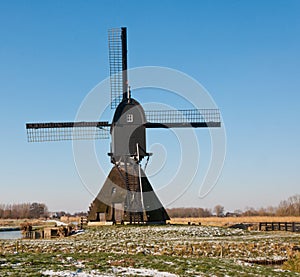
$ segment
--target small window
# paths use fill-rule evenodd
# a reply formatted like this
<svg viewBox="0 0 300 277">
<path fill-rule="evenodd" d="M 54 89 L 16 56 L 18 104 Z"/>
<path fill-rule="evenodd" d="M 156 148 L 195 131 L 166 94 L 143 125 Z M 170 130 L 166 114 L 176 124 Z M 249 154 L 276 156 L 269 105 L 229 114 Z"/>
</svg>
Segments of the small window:
<svg viewBox="0 0 300 277">
<path fill-rule="evenodd" d="M 133 114 L 127 114 L 127 122 L 133 122 Z"/>
<path fill-rule="evenodd" d="M 113 187 L 111 193 L 112 195 L 116 193 L 116 189 L 117 188 Z"/>
</svg>

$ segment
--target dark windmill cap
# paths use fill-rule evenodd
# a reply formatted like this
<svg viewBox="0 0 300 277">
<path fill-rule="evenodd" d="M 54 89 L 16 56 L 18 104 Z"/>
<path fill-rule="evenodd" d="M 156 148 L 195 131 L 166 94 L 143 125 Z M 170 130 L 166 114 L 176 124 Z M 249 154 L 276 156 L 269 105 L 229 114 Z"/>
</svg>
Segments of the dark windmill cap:
<svg viewBox="0 0 300 277">
<path fill-rule="evenodd" d="M 128 125 L 126 124 L 142 125 L 146 123 L 146 118 L 144 110 L 140 103 L 134 99 L 131 98 L 130 100 L 126 99 L 123 100 L 118 106 L 114 114 L 113 120 L 112 123 L 112 127 L 117 124 L 123 124 Z"/>
</svg>

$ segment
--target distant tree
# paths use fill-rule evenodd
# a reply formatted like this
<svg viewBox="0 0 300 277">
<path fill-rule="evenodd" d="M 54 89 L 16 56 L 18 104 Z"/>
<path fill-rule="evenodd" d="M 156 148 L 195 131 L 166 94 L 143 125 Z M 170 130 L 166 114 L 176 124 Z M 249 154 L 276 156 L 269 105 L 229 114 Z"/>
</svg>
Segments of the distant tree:
<svg viewBox="0 0 300 277">
<path fill-rule="evenodd" d="M 252 207 L 246 207 L 245 212 L 244 210 L 243 216 L 258 216 L 259 214 L 257 210 L 256 210 Z"/>
<path fill-rule="evenodd" d="M 3 218 L 6 219 L 10 219 L 12 215 L 12 211 L 10 203 L 9 205 L 8 203 L 5 207 L 3 214 Z"/>
<path fill-rule="evenodd" d="M 29 212 L 30 204 L 28 203 L 24 203 L 20 204 L 13 204 L 10 206 L 11 214 L 10 218 L 16 219 L 21 218 L 28 218 L 29 216 Z"/>
<path fill-rule="evenodd" d="M 300 216 L 300 195 L 298 194 L 297 194 L 290 197 L 286 200 L 281 201 L 279 205 L 278 206 L 276 213 L 279 216 Z"/>
<path fill-rule="evenodd" d="M 240 215 L 244 212 L 241 211 L 243 210 L 238 209 L 234 210 L 234 213 L 238 215 Z"/>
<path fill-rule="evenodd" d="M 267 215 L 270 216 L 275 216 L 276 214 L 277 208 L 272 206 L 268 206 L 266 209 Z"/>
<path fill-rule="evenodd" d="M 219 217 L 224 216 L 224 207 L 221 205 L 216 205 L 214 208 L 214 212 L 218 218 Z"/>
<path fill-rule="evenodd" d="M 33 218 L 48 217 L 48 210 L 46 205 L 42 203 L 33 203 L 30 205 L 29 214 L 29 218 Z"/>
<path fill-rule="evenodd" d="M 212 214 L 211 210 L 206 208 L 204 209 L 200 208 L 199 213 L 199 217 L 208 217 L 212 216 Z"/>
<path fill-rule="evenodd" d="M 21 204 L 0 204 L 0 218 L 9 219 L 14 219 L 33 218 L 46 217 L 48 213 L 48 210 L 46 205 L 45 204 L 37 203 L 31 203 L 33 204 L 27 203 L 23 203 Z"/>
</svg>

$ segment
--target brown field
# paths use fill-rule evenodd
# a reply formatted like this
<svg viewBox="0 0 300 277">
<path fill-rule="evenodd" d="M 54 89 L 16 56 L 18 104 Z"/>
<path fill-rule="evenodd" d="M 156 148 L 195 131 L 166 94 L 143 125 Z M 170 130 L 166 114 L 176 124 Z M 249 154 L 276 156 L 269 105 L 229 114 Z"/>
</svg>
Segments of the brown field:
<svg viewBox="0 0 300 277">
<path fill-rule="evenodd" d="M 28 222 L 32 224 L 34 226 L 53 225 L 56 223 L 47 222 L 46 224 L 45 220 L 41 219 L 0 219 L 0 227 L 18 227 L 23 223 Z M 80 221 L 81 217 L 68 217 L 64 216 L 59 220 L 65 223 L 81 222 Z"/>
<path fill-rule="evenodd" d="M 0 219 L 0 226 L 3 227 L 19 227 L 21 223 L 27 222 L 36 223 L 33 220 L 29 219 L 28 220 L 24 219 Z"/>
<path fill-rule="evenodd" d="M 41 226 L 45 225 L 45 221 L 36 219 L 0 219 L 0 227 L 20 227 L 21 224 L 26 222 L 29 223 L 30 223 L 34 226 Z"/>
<path fill-rule="evenodd" d="M 168 222 L 171 224 L 188 224 L 188 221 L 189 223 L 199 225 L 197 224 L 201 223 L 201 225 L 220 226 L 228 226 L 233 224 L 242 223 L 249 223 L 270 222 L 300 222 L 300 217 L 291 217 L 293 216 L 285 217 L 280 217 L 256 216 L 252 216 L 250 217 L 216 217 L 194 218 L 173 218 Z"/>
<path fill-rule="evenodd" d="M 200 224 L 206 226 L 229 226 L 233 224 L 242 223 L 248 223 L 271 222 L 300 222 L 300 217 L 295 217 L 289 216 L 289 217 L 253 216 L 248 217 L 216 217 L 194 218 L 173 218 L 167 223 L 172 224 L 189 224 L 187 223 L 198 225 Z M 45 222 L 43 220 L 31 219 L 0 219 L 0 227 L 16 227 L 20 226 L 23 222 L 30 222 L 34 226 L 38 226 L 45 225 Z M 64 217 L 60 220 L 66 223 L 76 222 L 80 222 L 80 217 L 75 217 L 67 218 L 69 217 Z"/>
</svg>

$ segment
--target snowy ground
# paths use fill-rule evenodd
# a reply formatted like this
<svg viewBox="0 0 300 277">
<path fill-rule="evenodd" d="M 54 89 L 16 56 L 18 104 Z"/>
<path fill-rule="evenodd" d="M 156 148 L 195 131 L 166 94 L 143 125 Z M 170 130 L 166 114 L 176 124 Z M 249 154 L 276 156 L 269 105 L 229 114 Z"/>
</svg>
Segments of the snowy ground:
<svg viewBox="0 0 300 277">
<path fill-rule="evenodd" d="M 107 273 L 104 275 L 98 271 L 94 270 L 93 270 L 89 273 L 84 272 L 82 271 L 78 271 L 78 270 L 74 272 L 70 271 L 59 271 L 47 270 L 40 273 L 45 276 L 68 276 L 89 277 L 101 277 L 105 276 L 106 277 L 119 275 L 124 276 L 146 276 L 167 277 L 178 277 L 178 275 L 166 272 L 161 272 L 156 270 L 139 268 L 139 269 L 128 267 L 130 268 L 119 267 L 115 267 L 117 268 L 112 268 L 113 273 L 109 274 Z"/>
<path fill-rule="evenodd" d="M 295 273 L 290 273 L 281 269 L 280 265 L 270 266 L 272 264 L 280 263 L 294 254 L 293 246 L 300 246 L 300 234 L 284 232 L 262 232 L 225 228 L 202 226 L 105 226 L 92 229 L 87 229 L 85 233 L 72 237 L 50 240 L 0 240 L 0 276 L 4 276 L 18 272 L 24 272 L 19 276 L 25 276 L 36 273 L 46 276 L 164 276 L 168 277 L 179 276 L 224 276 L 228 275 L 239 276 L 296 276 Z M 261 263 L 261 265 L 255 264 L 253 262 Z"/>
</svg>

